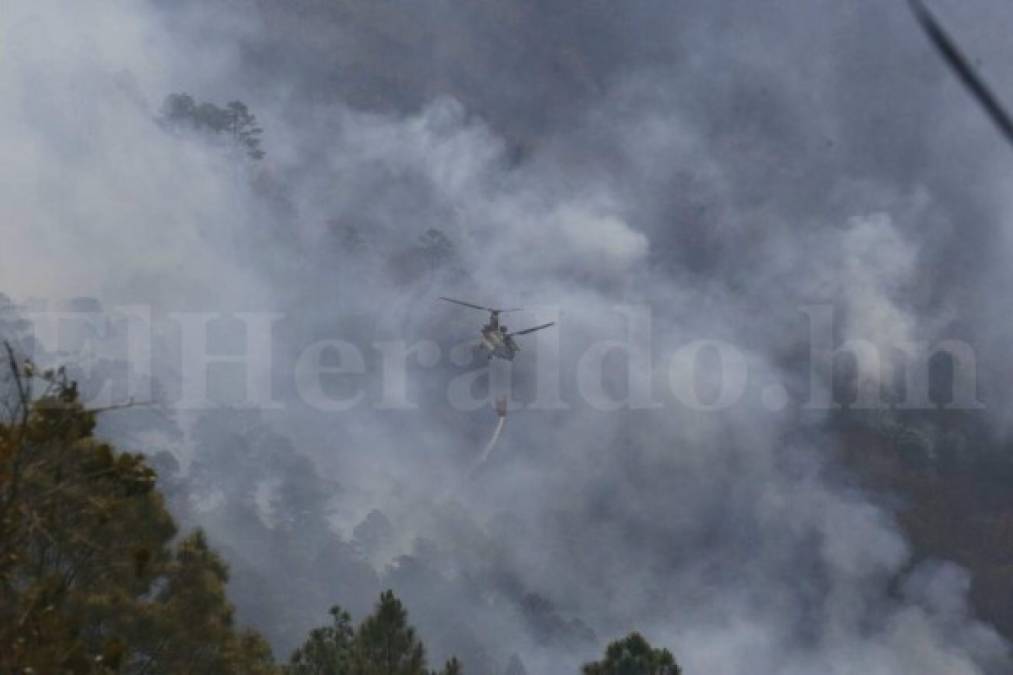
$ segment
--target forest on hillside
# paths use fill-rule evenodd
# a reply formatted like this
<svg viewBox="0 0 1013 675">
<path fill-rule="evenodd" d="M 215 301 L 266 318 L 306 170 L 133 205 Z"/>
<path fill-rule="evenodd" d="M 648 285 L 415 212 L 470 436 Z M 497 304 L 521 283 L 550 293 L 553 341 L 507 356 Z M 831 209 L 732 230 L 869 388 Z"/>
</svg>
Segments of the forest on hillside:
<svg viewBox="0 0 1013 675">
<path fill-rule="evenodd" d="M 94 436 L 97 411 L 86 409 L 78 399 L 77 384 L 61 369 L 40 371 L 5 341 L 4 419 L 0 426 L 0 609 L 0 669 L 8 674 L 65 673 L 77 675 L 181 673 L 315 675 L 461 675 L 465 667 L 453 656 L 440 669 L 430 671 L 425 646 L 409 622 L 407 610 L 391 591 L 382 592 L 372 613 L 354 624 L 350 615 L 335 604 L 330 610 L 331 623 L 310 631 L 288 660 L 276 661 L 266 640 L 255 630 L 238 626 L 228 594 L 229 569 L 203 531 L 181 532 L 167 509 L 157 474 L 140 454 L 123 453 Z M 584 665 L 585 675 L 678 675 L 681 671 L 669 651 L 652 647 L 636 632 L 607 646 L 603 660 Z M 509 675 L 526 672 L 515 657 L 504 672 Z"/>
</svg>

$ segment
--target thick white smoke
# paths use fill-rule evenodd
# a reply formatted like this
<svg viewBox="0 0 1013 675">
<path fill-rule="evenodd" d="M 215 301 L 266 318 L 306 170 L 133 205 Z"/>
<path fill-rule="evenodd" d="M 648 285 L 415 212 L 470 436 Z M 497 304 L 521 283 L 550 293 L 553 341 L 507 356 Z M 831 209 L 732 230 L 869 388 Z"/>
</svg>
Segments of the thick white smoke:
<svg viewBox="0 0 1013 675">
<path fill-rule="evenodd" d="M 806 27 L 831 35 L 833 21 L 855 30 L 841 9 L 826 16 L 798 1 L 782 45 L 760 58 L 759 47 L 781 35 L 776 20 L 757 16 L 758 33 L 727 53 L 712 46 L 729 36 L 706 8 L 687 10 L 694 31 L 683 36 L 686 58 L 667 71 L 649 55 L 587 87 L 598 94 L 525 142 L 436 87 L 415 108 L 370 110 L 360 101 L 318 101 L 285 82 L 260 83 L 250 96 L 247 60 L 274 59 L 300 80 L 306 68 L 281 26 L 215 8 L 15 1 L 0 17 L 0 145 L 9 159 L 0 170 L 0 290 L 22 300 L 93 295 L 107 304 L 145 303 L 159 316 L 177 310 L 281 312 L 275 372 L 283 382 L 293 357 L 315 339 L 436 341 L 443 349 L 438 367 L 409 369 L 412 410 L 379 409 L 375 352 L 362 381 L 367 401 L 349 412 L 322 414 L 297 402 L 290 383 L 277 387 L 286 409 L 246 417 L 213 410 L 190 430 L 186 452 L 207 480 L 186 497 L 188 521 L 205 524 L 246 579 L 269 578 L 275 561 L 270 542 L 224 524 L 230 499 L 260 511 L 268 529 L 279 527 L 275 503 L 311 504 L 300 527 L 309 542 L 335 537 L 304 590 L 306 603 L 281 596 L 258 608 L 257 583 L 238 588 L 241 620 L 284 614 L 285 626 L 262 626 L 284 650 L 334 602 L 354 605 L 384 583 L 396 586 L 437 656 L 464 648 L 492 670 L 518 652 L 531 672 L 564 672 L 597 653 L 605 640 L 637 628 L 675 650 L 687 673 L 989 673 L 1007 667 L 1006 644 L 967 609 L 967 574 L 945 563 L 916 565 L 891 513 L 838 474 L 829 458 L 836 438 L 794 405 L 771 411 L 761 393 L 769 382 L 784 382 L 790 395 L 806 376 L 797 358 L 807 335 L 800 307 L 829 302 L 840 309 L 839 336 L 889 344 L 932 334 L 952 313 L 950 301 L 921 297 L 925 266 L 953 228 L 943 208 L 911 168 L 895 167 L 901 178 L 879 175 L 852 145 L 838 161 L 822 160 L 828 133 L 841 144 L 866 133 L 866 108 L 831 91 L 858 66 L 815 49 Z M 460 482 L 485 428 L 488 407 L 465 411 L 448 404 L 446 380 L 469 369 L 448 364 L 449 347 L 472 338 L 482 317 L 435 304 L 440 293 L 559 312 L 558 355 L 527 342 L 512 371 L 519 396 L 531 396 L 536 367 L 560 373 L 565 409 L 511 411 L 511 455 L 490 457 L 505 423 L 502 416 L 478 460 L 497 467 Z M 616 307 L 649 309 L 652 322 L 651 408 L 607 412 L 578 397 L 580 360 L 597 342 L 628 340 L 628 319 Z M 258 166 L 241 163 L 199 138 L 172 134 L 155 122 L 163 96 L 182 89 L 218 103 L 243 98 L 261 118 L 268 157 Z M 669 366 L 671 355 L 698 338 L 737 344 L 753 376 L 741 403 L 717 414 L 690 409 L 667 393 L 676 384 L 717 378 Z M 434 228 L 453 242 L 453 261 L 429 268 L 413 247 Z M 626 394 L 625 371 L 606 359 L 604 392 L 618 400 Z M 155 355 L 169 381 L 179 352 L 169 346 Z M 733 65 L 771 88 L 736 87 Z M 811 171 L 795 168 L 792 152 L 810 159 Z M 787 67 L 814 52 L 797 76 Z M 732 2 L 736 17 L 759 10 Z M 334 48 L 356 53 L 348 37 Z"/>
</svg>

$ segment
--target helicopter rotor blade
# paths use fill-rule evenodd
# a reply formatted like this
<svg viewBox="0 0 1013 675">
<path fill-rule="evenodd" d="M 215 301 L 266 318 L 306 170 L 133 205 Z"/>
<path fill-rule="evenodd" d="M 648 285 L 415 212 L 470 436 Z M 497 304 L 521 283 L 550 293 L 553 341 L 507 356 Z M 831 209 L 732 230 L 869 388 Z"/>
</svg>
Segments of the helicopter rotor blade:
<svg viewBox="0 0 1013 675">
<path fill-rule="evenodd" d="M 454 299 L 448 297 L 440 296 L 439 299 L 443 300 L 468 307 L 485 311 L 496 311 L 492 309 L 487 307 L 486 307 L 466 302 Z"/>
<path fill-rule="evenodd" d="M 505 313 L 521 311 L 521 308 L 499 309 L 482 306 L 442 296 L 439 299 L 472 308 L 495 313 Z"/>
<path fill-rule="evenodd" d="M 978 74 L 952 38 L 943 28 L 922 0 L 909 0 L 912 11 L 924 31 L 937 49 L 964 85 L 977 100 L 985 112 L 1009 142 L 1013 143 L 1013 120 L 998 99 L 985 82 Z"/>
<path fill-rule="evenodd" d="M 528 334 L 554 325 L 555 322 L 551 322 L 545 324 L 530 328 L 522 330 L 509 333 L 510 336 L 516 336 Z"/>
</svg>

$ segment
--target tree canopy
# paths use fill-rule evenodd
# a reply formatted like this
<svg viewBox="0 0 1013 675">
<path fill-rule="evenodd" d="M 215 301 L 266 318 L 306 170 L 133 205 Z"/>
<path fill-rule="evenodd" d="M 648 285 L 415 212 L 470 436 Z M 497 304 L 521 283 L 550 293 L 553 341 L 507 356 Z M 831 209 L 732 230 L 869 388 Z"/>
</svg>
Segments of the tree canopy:
<svg viewBox="0 0 1013 675">
<path fill-rule="evenodd" d="M 641 634 L 634 632 L 624 638 L 610 643 L 606 649 L 605 658 L 601 661 L 585 664 L 582 670 L 584 675 L 681 675 L 681 669 L 676 663 L 672 653 L 665 649 L 654 649 Z"/>
<path fill-rule="evenodd" d="M 232 101 L 221 107 L 209 102 L 197 103 L 189 94 L 181 93 L 168 95 L 163 105 L 162 120 L 171 126 L 185 126 L 197 131 L 220 135 L 231 140 L 235 146 L 244 150 L 251 159 L 259 160 L 266 155 L 261 148 L 261 135 L 263 131 L 257 124 L 256 117 L 242 101 Z"/>
<path fill-rule="evenodd" d="M 462 675 L 462 666 L 456 658 L 451 658 L 439 672 L 428 670 L 425 648 L 407 619 L 407 611 L 390 589 L 382 593 L 373 613 L 362 621 L 357 628 L 352 629 L 350 616 L 339 607 L 333 607 L 330 612 L 333 618 L 332 625 L 312 630 L 306 642 L 293 653 L 286 671 L 288 675 Z"/>
<path fill-rule="evenodd" d="M 30 360 L 19 358 L 10 343 L 2 343 L 8 377 L 0 377 L 0 594 L 0 673 L 38 673 L 172 675 L 176 673 L 266 675 L 462 675 L 462 664 L 453 657 L 439 670 L 429 670 L 426 648 L 408 619 L 408 611 L 390 589 L 381 594 L 372 613 L 354 627 L 350 615 L 338 606 L 331 608 L 331 624 L 312 630 L 284 667 L 276 664 L 266 641 L 255 631 L 238 628 L 227 592 L 229 569 L 200 529 L 182 537 L 156 485 L 156 474 L 143 455 L 120 452 L 93 436 L 98 412 L 82 406 L 76 385 L 62 369 L 40 371 Z M 604 661 L 584 665 L 584 675 L 677 675 L 681 673 L 670 652 L 652 648 L 638 633 L 608 645 Z M 508 673 L 525 672 L 516 655 L 507 666 Z"/>
<path fill-rule="evenodd" d="M 18 359 L 11 348 L 5 344 L 10 377 L 3 404 L 7 414 L 0 426 L 0 645 L 0 673 L 231 673 L 258 674 L 276 672 L 267 643 L 256 633 L 237 629 L 225 591 L 228 569 L 198 531 L 173 544 L 177 529 L 155 486 L 155 474 L 141 455 L 121 453 L 93 437 L 96 412 L 85 409 L 78 399 L 76 384 L 68 380 L 62 370 L 38 373 L 31 362 Z"/>
</svg>

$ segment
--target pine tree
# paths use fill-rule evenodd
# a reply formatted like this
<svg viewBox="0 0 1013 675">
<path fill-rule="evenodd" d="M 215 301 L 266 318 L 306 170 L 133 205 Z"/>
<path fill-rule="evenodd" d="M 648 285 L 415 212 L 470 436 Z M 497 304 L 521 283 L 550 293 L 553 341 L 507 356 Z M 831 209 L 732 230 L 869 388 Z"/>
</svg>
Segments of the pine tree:
<svg viewBox="0 0 1013 675">
<path fill-rule="evenodd" d="M 415 629 L 408 624 L 406 611 L 401 602 L 389 590 L 382 593 L 373 615 L 366 618 L 358 628 L 352 654 L 353 670 L 357 675 L 428 675 L 424 647 L 415 634 Z"/>
<path fill-rule="evenodd" d="M 462 675 L 463 669 L 460 662 L 456 657 L 452 657 L 445 665 L 443 670 L 438 673 L 434 673 L 434 675 Z"/>
<path fill-rule="evenodd" d="M 86 410 L 78 399 L 76 383 L 68 380 L 63 370 L 38 372 L 30 362 L 17 358 L 9 344 L 4 344 L 10 373 L 4 409 L 9 416 L 0 422 L 0 646 L 0 672 L 73 673 L 159 673 L 199 672 L 264 674 L 274 672 L 269 650 L 261 637 L 233 629 L 231 608 L 225 596 L 226 568 L 198 532 L 173 549 L 171 541 L 177 530 L 155 486 L 155 475 L 140 455 L 121 453 L 92 437 L 97 412 Z"/>
<path fill-rule="evenodd" d="M 224 134 L 235 147 L 243 149 L 250 158 L 256 160 L 261 159 L 266 155 L 260 146 L 262 130 L 257 124 L 256 117 L 242 101 L 231 101 L 223 108 L 208 102 L 198 104 L 192 97 L 186 94 L 170 94 L 163 104 L 161 119 L 163 123 L 175 127 L 188 127 L 199 132 L 208 132 L 214 135 Z"/>
<path fill-rule="evenodd" d="M 428 671 L 424 646 L 418 639 L 414 629 L 408 622 L 407 613 L 401 602 L 389 590 L 382 593 L 373 614 L 364 619 L 354 632 L 351 627 L 349 615 L 337 607 L 332 608 L 332 626 L 314 629 L 302 646 L 293 653 L 285 670 L 286 675 L 462 675 L 463 669 L 457 658 L 453 656 L 440 671 Z"/>
<path fill-rule="evenodd" d="M 263 130 L 257 126 L 256 119 L 245 104 L 239 101 L 232 101 L 227 104 L 225 117 L 227 129 L 236 145 L 245 148 L 250 158 L 255 159 L 262 159 L 265 154 L 260 148 L 260 135 Z"/>
<path fill-rule="evenodd" d="M 447 235 L 438 229 L 430 228 L 423 233 L 419 238 L 417 246 L 420 253 L 430 270 L 433 271 L 450 262 L 456 257 L 456 249 L 453 243 Z"/>
<path fill-rule="evenodd" d="M 610 643 L 606 649 L 605 658 L 601 661 L 584 665 L 582 671 L 584 675 L 680 675 L 682 671 L 676 663 L 672 654 L 666 649 L 654 649 L 644 637 L 635 631 L 624 638 Z"/>
<path fill-rule="evenodd" d="M 350 675 L 350 653 L 354 636 L 350 615 L 339 607 L 334 605 L 330 610 L 333 620 L 332 625 L 311 630 L 305 643 L 292 654 L 289 665 L 286 671 L 287 675 Z"/>
</svg>

